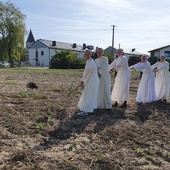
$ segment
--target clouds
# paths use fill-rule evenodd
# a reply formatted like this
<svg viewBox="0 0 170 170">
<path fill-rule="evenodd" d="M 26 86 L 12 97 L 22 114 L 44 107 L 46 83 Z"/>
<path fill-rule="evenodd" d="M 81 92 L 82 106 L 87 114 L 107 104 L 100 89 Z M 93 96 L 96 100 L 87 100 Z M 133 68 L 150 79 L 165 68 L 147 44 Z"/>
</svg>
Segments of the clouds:
<svg viewBox="0 0 170 170">
<path fill-rule="evenodd" d="M 35 38 L 40 38 L 60 41 L 71 42 L 92 44 L 95 46 L 102 46 L 104 49 L 112 44 L 112 25 L 116 25 L 115 32 L 115 46 L 117 49 L 120 43 L 123 48 L 136 48 L 137 51 L 146 52 L 151 49 L 170 44 L 169 39 L 170 33 L 168 30 L 170 26 L 169 20 L 170 16 L 170 12 L 169 8 L 170 4 L 170 0 L 164 0 L 160 1 L 156 0 L 89 0 L 74 0 L 70 1 L 66 0 L 51 0 L 45 1 L 33 0 L 25 1 L 11 0 L 27 17 L 26 21 L 27 29 L 32 29 Z"/>
</svg>

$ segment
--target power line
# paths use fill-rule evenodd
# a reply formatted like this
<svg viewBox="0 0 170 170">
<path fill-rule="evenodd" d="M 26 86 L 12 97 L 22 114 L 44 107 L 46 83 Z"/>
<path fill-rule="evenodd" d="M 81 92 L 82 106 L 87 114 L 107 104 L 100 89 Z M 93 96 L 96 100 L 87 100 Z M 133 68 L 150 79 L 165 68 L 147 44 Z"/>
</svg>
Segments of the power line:
<svg viewBox="0 0 170 170">
<path fill-rule="evenodd" d="M 117 31 L 128 32 L 159 32 L 166 33 L 170 33 L 170 30 L 153 30 L 155 29 L 151 30 L 142 30 L 138 29 L 140 30 L 136 29 L 129 29 L 123 28 L 125 29 L 117 29 Z"/>
<path fill-rule="evenodd" d="M 108 29 L 102 28 L 104 29 L 37 29 L 39 30 L 35 29 L 35 30 L 33 28 L 33 31 L 52 31 L 65 32 L 89 32 L 104 31 L 110 31 L 114 29 L 110 29 L 106 28 Z M 170 33 L 170 30 L 162 30 L 164 29 L 160 30 L 152 29 L 144 30 L 146 29 L 140 30 L 142 29 L 135 29 L 119 28 L 117 29 L 116 30 L 116 31 L 127 32 L 159 32 L 166 33 Z M 113 27 L 112 25 L 111 27 Z"/>
<path fill-rule="evenodd" d="M 94 32 L 99 31 L 109 31 L 112 29 L 81 29 L 67 30 L 62 30 L 58 29 L 60 30 L 56 29 L 50 29 L 42 30 L 44 29 L 38 30 L 34 29 L 36 30 L 32 29 L 34 31 L 52 31 L 65 32 L 92 32 L 96 31 Z"/>
</svg>

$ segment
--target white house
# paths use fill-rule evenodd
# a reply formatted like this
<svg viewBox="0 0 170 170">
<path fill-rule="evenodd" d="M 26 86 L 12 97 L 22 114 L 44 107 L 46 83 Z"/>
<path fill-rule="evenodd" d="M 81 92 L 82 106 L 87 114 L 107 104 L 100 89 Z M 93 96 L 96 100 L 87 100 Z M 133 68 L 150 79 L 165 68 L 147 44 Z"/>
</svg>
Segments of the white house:
<svg viewBox="0 0 170 170">
<path fill-rule="evenodd" d="M 67 43 L 63 42 L 53 41 L 41 39 L 38 39 L 29 49 L 29 61 L 30 65 L 34 66 L 38 65 L 42 66 L 49 67 L 49 64 L 52 57 L 53 56 L 55 55 L 56 51 L 60 52 L 62 50 L 69 50 L 74 53 L 80 58 L 83 58 L 84 56 L 84 50 L 88 47 L 92 49 L 94 47 L 92 46 L 86 46 L 86 44 L 79 45 L 75 43 L 71 44 L 72 43 Z"/>
<path fill-rule="evenodd" d="M 170 45 L 166 45 L 168 46 L 165 46 L 158 48 L 148 51 L 149 52 L 151 57 L 154 57 L 159 58 L 161 54 L 166 54 L 164 55 L 168 58 L 166 59 L 170 59 Z"/>
</svg>

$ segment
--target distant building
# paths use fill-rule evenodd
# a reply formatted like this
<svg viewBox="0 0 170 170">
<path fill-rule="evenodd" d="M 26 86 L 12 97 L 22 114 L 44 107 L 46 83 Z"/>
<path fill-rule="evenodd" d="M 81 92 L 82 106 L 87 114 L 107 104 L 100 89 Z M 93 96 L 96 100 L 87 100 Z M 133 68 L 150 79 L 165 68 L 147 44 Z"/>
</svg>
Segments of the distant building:
<svg viewBox="0 0 170 170">
<path fill-rule="evenodd" d="M 158 48 L 148 51 L 149 52 L 151 57 L 154 57 L 159 58 L 161 54 L 166 54 L 164 55 L 168 58 L 166 59 L 170 59 L 170 45 L 166 45 L 168 46 L 165 46 Z"/>
<path fill-rule="evenodd" d="M 124 50 L 124 54 L 127 58 L 128 60 L 130 56 L 134 56 L 139 57 L 143 54 L 134 50 L 136 49 L 132 48 L 134 49 L 129 50 L 123 49 Z M 107 47 L 104 51 L 104 53 L 107 53 L 112 54 L 112 48 L 113 50 L 114 58 L 116 55 L 117 49 L 112 47 L 113 46 L 111 46 Z"/>
<path fill-rule="evenodd" d="M 33 66 L 39 66 L 37 65 L 49 67 L 49 64 L 52 57 L 53 56 L 56 54 L 56 51 L 61 52 L 59 51 L 65 50 L 69 50 L 75 54 L 80 58 L 83 58 L 84 56 L 84 51 L 87 47 L 91 49 L 92 51 L 93 47 L 94 46 L 86 46 L 86 44 L 85 43 L 81 45 L 74 43 L 73 44 L 69 43 L 54 41 L 47 40 L 41 39 L 37 40 L 36 40 L 34 44 L 33 43 L 31 47 L 29 47 L 29 63 Z"/>
<path fill-rule="evenodd" d="M 113 52 L 113 56 L 116 56 L 117 49 L 112 47 L 113 46 L 111 46 L 107 47 L 105 50 L 104 48 L 104 53 L 108 53 L 112 55 L 112 52 Z M 112 51 L 112 50 L 113 50 L 113 51 Z"/>
<path fill-rule="evenodd" d="M 26 41 L 26 45 L 25 50 L 24 59 L 25 61 L 29 61 L 29 49 L 35 42 L 34 36 L 33 35 L 31 29 L 30 30 L 30 31 L 28 35 L 28 37 Z"/>
</svg>

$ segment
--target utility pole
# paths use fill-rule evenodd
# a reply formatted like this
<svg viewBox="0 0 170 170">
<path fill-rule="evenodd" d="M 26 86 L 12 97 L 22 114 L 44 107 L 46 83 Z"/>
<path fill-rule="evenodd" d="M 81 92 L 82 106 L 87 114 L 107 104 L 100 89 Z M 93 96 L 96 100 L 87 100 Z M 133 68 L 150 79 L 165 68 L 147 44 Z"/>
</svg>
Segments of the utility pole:
<svg viewBox="0 0 170 170">
<path fill-rule="evenodd" d="M 113 28 L 112 37 L 112 57 L 114 54 L 114 28 L 117 26 L 113 25 L 112 28 Z"/>
</svg>

